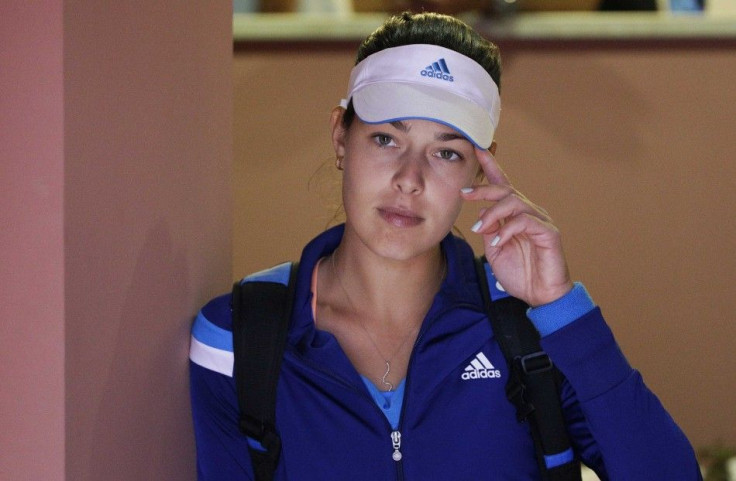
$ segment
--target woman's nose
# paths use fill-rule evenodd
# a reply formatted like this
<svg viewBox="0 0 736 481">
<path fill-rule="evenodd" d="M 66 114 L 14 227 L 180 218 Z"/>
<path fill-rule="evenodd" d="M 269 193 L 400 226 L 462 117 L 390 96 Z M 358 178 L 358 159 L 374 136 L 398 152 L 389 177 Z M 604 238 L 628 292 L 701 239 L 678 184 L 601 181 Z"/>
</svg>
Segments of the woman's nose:
<svg viewBox="0 0 736 481">
<path fill-rule="evenodd" d="M 407 152 L 399 159 L 399 163 L 394 178 L 394 187 L 404 194 L 416 194 L 421 192 L 424 188 L 426 163 L 423 157 L 417 154 Z"/>
</svg>

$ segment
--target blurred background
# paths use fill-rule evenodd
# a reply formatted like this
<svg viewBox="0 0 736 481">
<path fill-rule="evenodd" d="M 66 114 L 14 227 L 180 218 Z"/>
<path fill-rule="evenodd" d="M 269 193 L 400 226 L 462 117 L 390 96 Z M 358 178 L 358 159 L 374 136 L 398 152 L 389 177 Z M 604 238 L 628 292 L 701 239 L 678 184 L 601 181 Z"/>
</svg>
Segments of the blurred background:
<svg viewBox="0 0 736 481">
<path fill-rule="evenodd" d="M 605 314 L 628 358 L 678 421 L 698 449 L 713 451 L 713 446 L 736 446 L 736 367 L 725 359 L 736 341 L 736 291 L 734 287 L 736 222 L 733 212 L 736 202 L 736 137 L 732 132 L 736 111 L 736 17 L 731 11 L 736 2 L 669 0 L 567 0 L 467 1 L 355 0 L 348 4 L 339 1 L 263 0 L 260 7 L 274 13 L 235 14 L 234 75 L 234 157 L 233 278 L 297 257 L 303 245 L 326 226 L 339 221 L 339 181 L 329 140 L 328 114 L 343 95 L 358 43 L 389 14 L 406 9 L 440 11 L 459 15 L 500 46 L 503 61 L 501 122 L 497 133 L 498 159 L 519 189 L 551 212 L 561 230 L 574 277 L 584 282 Z M 477 215 L 473 206 L 463 212 L 457 226 L 479 253 L 482 246 L 469 230 Z"/>
</svg>

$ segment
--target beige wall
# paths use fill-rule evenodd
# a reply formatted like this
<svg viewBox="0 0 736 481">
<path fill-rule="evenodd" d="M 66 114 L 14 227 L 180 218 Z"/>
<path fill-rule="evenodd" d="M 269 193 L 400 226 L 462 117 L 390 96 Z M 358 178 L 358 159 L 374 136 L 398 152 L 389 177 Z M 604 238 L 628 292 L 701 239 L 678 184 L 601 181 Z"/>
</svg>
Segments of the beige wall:
<svg viewBox="0 0 736 481">
<path fill-rule="evenodd" d="M 0 319 L 0 480 L 98 480 L 195 480 L 194 449 L 187 381 L 189 330 L 195 312 L 208 298 L 229 288 L 231 274 L 232 20 L 229 2 L 107 2 L 70 0 L 44 3 L 42 10 L 22 0 L 0 4 L 0 129 L 2 201 L 0 205 Z"/>
<path fill-rule="evenodd" d="M 194 459 L 187 385 L 188 331 L 198 306 L 227 286 L 225 276 L 230 270 L 231 55 L 230 6 L 223 1 L 205 5 L 198 2 L 97 2 L 86 0 L 67 1 L 65 5 L 65 106 L 66 258 L 67 478 L 71 480 L 194 479 Z"/>
<path fill-rule="evenodd" d="M 504 57 L 503 104 L 498 157 L 517 186 L 551 212 L 562 230 L 573 275 L 584 282 L 603 309 L 625 352 L 698 447 L 721 439 L 736 444 L 736 368 L 729 358 L 736 335 L 736 292 L 734 288 L 736 223 L 732 211 L 736 201 L 736 180 L 734 120 L 736 116 L 736 44 L 696 44 L 692 42 L 517 44 L 507 42 L 501 46 Z M 343 95 L 353 56 L 354 45 L 292 45 L 273 47 L 246 45 L 236 50 L 234 67 L 235 97 L 235 156 L 234 278 L 299 255 L 302 245 L 320 231 L 331 218 L 336 189 L 328 126 L 329 111 Z M 458 224 L 468 236 L 476 209 L 466 209 Z"/>
</svg>

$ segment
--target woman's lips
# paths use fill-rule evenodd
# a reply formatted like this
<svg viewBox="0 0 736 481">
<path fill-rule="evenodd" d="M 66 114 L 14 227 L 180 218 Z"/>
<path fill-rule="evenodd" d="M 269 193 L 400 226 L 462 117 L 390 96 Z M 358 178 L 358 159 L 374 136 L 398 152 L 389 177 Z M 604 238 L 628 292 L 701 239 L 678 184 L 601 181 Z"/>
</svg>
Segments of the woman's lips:
<svg viewBox="0 0 736 481">
<path fill-rule="evenodd" d="M 408 209 L 393 207 L 380 207 L 378 210 L 380 216 L 389 223 L 397 227 L 411 227 L 416 226 L 422 223 L 424 219 Z"/>
</svg>

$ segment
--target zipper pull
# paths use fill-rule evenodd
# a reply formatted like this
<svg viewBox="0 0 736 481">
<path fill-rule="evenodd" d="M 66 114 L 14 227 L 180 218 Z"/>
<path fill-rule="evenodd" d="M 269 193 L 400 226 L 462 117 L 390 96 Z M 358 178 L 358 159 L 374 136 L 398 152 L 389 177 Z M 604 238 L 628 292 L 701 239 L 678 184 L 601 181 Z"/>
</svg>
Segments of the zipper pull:
<svg viewBox="0 0 736 481">
<path fill-rule="evenodd" d="M 394 451 L 392 455 L 392 459 L 398 463 L 403 457 L 400 451 L 401 445 L 401 433 L 398 431 L 393 431 L 391 434 L 391 438 L 392 444 Z"/>
</svg>

